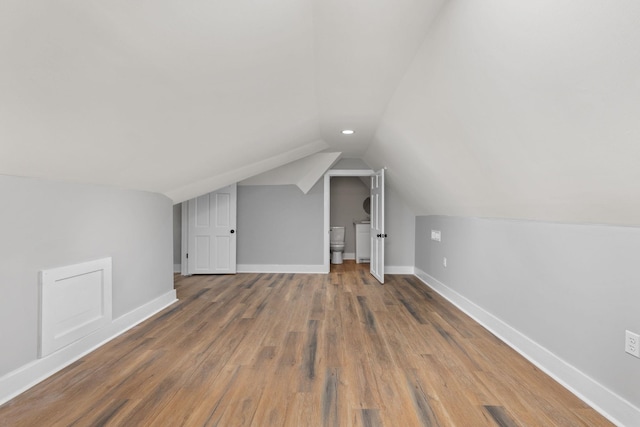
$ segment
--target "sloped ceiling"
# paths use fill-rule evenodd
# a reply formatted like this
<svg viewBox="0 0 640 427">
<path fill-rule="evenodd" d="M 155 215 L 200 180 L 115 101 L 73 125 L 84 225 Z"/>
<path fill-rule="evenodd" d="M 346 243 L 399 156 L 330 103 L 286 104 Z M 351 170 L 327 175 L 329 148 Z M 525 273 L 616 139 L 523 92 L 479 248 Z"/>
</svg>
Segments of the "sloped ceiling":
<svg viewBox="0 0 640 427">
<path fill-rule="evenodd" d="M 341 155 L 339 152 L 313 154 L 295 162 L 292 162 L 239 182 L 238 185 L 296 185 L 306 195 L 316 183 L 323 178 L 324 175 L 331 166 L 335 164 Z"/>
<path fill-rule="evenodd" d="M 408 72 L 401 81 L 383 117 L 365 160 L 374 167 L 387 166 L 388 182 L 399 190 L 417 214 L 434 214 L 634 225 L 640 225 L 640 24 L 640 1 L 542 1 L 512 2 L 495 0 L 469 1 L 447 1 L 438 15 Z"/>
<path fill-rule="evenodd" d="M 262 0 L 207 1 L 201 0 L 33 0 L 25 1 L 7 0 L 0 3 L 0 173 L 103 184 L 161 192 L 178 202 L 326 149 L 363 156 L 385 106 L 423 38 L 441 1 L 385 0 L 360 1 Z M 339 133 L 344 127 L 355 128 L 357 133 L 348 139 Z"/>
<path fill-rule="evenodd" d="M 373 167 L 387 166 L 388 182 L 403 194 L 416 213 L 521 218 L 559 221 L 640 224 L 640 25 L 640 2 L 628 0 L 541 1 L 513 2 L 502 0 L 299 0 L 267 1 L 139 0 L 6 0 L 0 3 L 0 173 L 107 185 L 161 192 L 178 202 L 325 150 L 363 158 Z M 343 128 L 355 128 L 356 135 L 340 135 Z"/>
<path fill-rule="evenodd" d="M 328 146 L 320 140 L 315 85 L 314 28 L 311 2 L 284 0 L 275 7 L 268 1 L 118 0 L 47 0 L 7 1 L 0 2 L 0 112 L 2 116 L 0 173 L 33 176 L 121 186 L 166 193 L 200 182 L 311 144 L 316 152 Z"/>
</svg>

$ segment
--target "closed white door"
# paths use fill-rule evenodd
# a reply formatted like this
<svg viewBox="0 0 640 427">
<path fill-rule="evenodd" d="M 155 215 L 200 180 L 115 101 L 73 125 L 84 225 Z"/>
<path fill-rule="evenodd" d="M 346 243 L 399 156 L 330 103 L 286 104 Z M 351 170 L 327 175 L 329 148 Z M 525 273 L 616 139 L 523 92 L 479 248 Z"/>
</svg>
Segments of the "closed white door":
<svg viewBox="0 0 640 427">
<path fill-rule="evenodd" d="M 384 168 L 371 176 L 371 228 L 370 232 L 371 244 L 371 249 L 370 272 L 380 283 L 384 283 L 384 258 L 385 240 L 386 236 L 385 232 L 384 215 Z"/>
<path fill-rule="evenodd" d="M 189 200 L 188 213 L 188 251 L 187 256 L 188 274 L 236 274 L 236 210 L 237 188 L 236 184 L 232 184 L 217 191 Z"/>
</svg>

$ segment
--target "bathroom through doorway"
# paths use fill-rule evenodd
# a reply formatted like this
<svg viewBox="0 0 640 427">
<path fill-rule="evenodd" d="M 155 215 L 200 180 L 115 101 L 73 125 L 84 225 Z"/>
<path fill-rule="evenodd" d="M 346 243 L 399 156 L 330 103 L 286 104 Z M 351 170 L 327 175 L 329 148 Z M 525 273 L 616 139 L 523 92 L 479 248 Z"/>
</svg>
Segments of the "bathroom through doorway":
<svg viewBox="0 0 640 427">
<path fill-rule="evenodd" d="M 337 245 L 331 245 L 331 236 L 336 234 L 332 227 L 344 227 L 344 246 L 342 255 L 343 261 L 357 260 L 361 263 L 368 259 L 374 260 L 369 270 L 382 284 L 384 280 L 384 215 L 384 171 L 376 172 L 370 169 L 361 170 L 329 170 L 324 176 L 324 228 L 325 232 L 324 257 L 324 269 L 328 273 L 331 267 L 331 260 L 336 254 L 331 255 Z M 368 240 L 370 244 L 364 245 L 362 240 Z M 361 244 L 359 252 L 357 247 L 358 240 Z M 364 256 L 362 252 L 369 253 L 369 257 Z M 367 213 L 366 205 L 370 206 Z M 370 222 L 374 218 L 374 225 Z"/>
</svg>

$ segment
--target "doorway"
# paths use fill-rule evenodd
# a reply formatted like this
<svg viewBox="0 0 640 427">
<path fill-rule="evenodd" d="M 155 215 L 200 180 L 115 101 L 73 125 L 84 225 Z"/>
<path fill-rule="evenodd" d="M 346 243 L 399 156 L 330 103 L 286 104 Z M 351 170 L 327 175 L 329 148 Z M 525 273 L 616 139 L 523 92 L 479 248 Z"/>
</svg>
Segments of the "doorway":
<svg viewBox="0 0 640 427">
<path fill-rule="evenodd" d="M 332 177 L 330 181 L 330 227 L 344 227 L 344 249 L 337 255 L 333 253 L 330 262 L 330 268 L 332 272 L 341 264 L 333 263 L 341 258 L 345 264 L 355 260 L 356 264 L 366 263 L 369 268 L 370 252 L 370 241 L 369 237 L 370 225 L 370 210 L 365 210 L 365 203 L 369 209 L 370 193 L 370 177 Z M 335 237 L 329 237 L 331 241 Z"/>
<path fill-rule="evenodd" d="M 324 228 L 325 232 L 324 245 L 323 269 L 326 273 L 330 273 L 330 250 L 331 186 L 331 178 L 338 177 L 375 177 L 383 174 L 383 170 L 377 173 L 370 169 L 360 169 L 356 170 L 329 170 L 324 177 Z M 381 233 L 375 234 L 373 224 L 371 226 L 371 248 L 382 248 L 382 250 L 376 250 L 372 251 L 371 266 L 371 272 L 382 284 L 384 280 L 384 242 L 380 240 L 387 236 Z M 372 211 L 372 218 L 377 218 L 375 230 L 384 230 L 384 215 L 377 215 Z M 378 183 L 379 189 L 384 187 L 383 175 L 381 181 L 380 179 L 373 181 Z M 379 212 L 384 212 L 384 203 L 378 203 Z M 383 193 L 382 198 L 378 197 L 379 202 L 383 202 Z M 372 210 L 374 205 L 372 203 Z"/>
</svg>

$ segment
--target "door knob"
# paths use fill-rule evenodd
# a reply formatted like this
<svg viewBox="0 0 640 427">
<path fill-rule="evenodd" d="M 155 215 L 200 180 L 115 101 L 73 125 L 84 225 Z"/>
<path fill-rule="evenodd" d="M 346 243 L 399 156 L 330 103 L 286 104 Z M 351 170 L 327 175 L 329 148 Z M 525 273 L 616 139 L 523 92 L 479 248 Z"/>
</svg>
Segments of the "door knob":
<svg viewBox="0 0 640 427">
<path fill-rule="evenodd" d="M 377 234 L 378 239 L 379 238 L 383 236 L 381 234 Z"/>
<path fill-rule="evenodd" d="M 233 230 L 230 230 L 231 235 L 232 234 L 235 233 L 235 230 L 231 229 Z"/>
</svg>

